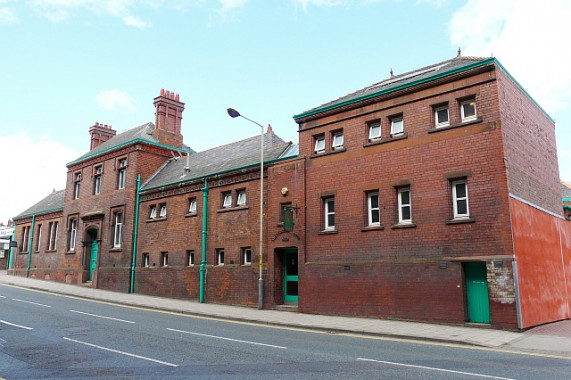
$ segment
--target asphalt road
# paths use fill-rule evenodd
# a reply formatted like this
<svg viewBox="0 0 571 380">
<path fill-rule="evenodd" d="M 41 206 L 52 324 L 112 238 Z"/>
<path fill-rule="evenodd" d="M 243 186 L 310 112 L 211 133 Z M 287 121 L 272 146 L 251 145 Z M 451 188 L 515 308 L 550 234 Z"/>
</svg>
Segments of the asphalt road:
<svg viewBox="0 0 571 380">
<path fill-rule="evenodd" d="M 380 379 L 569 379 L 571 372 L 571 360 L 539 354 L 527 354 L 472 347 L 318 332 L 209 319 L 115 305 L 0 285 L 0 378 L 11 379 Z"/>
</svg>

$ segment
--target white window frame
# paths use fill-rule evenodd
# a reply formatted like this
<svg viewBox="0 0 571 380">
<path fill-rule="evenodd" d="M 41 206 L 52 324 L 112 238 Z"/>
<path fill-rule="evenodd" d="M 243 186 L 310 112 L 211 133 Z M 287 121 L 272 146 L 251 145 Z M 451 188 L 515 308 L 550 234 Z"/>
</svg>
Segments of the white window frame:
<svg viewBox="0 0 571 380">
<path fill-rule="evenodd" d="M 477 110 L 475 101 L 474 97 L 470 99 L 464 100 L 460 102 L 461 119 L 463 123 L 464 122 L 475 120 L 477 117 Z M 465 111 L 464 106 L 468 104 L 469 105 L 473 105 L 474 109 L 474 114 L 469 116 L 465 116 Z"/>
<path fill-rule="evenodd" d="M 161 252 L 161 266 L 164 267 L 168 267 L 168 252 Z"/>
<path fill-rule="evenodd" d="M 126 173 L 127 159 L 120 159 L 119 162 L 118 178 L 117 189 L 123 189 L 125 188 L 126 180 Z"/>
<path fill-rule="evenodd" d="M 143 253 L 143 265 L 145 268 L 149 268 L 150 266 L 150 254 L 148 253 Z"/>
<path fill-rule="evenodd" d="M 223 203 L 222 207 L 224 208 L 228 208 L 232 207 L 232 194 L 231 192 L 227 192 L 223 194 L 224 198 L 223 199 Z"/>
<path fill-rule="evenodd" d="M 243 265 L 251 265 L 252 263 L 252 249 L 248 247 L 242 249 Z M 249 254 L 249 259 L 248 256 L 248 252 Z"/>
<path fill-rule="evenodd" d="M 328 197 L 323 199 L 324 211 L 324 230 L 328 231 L 335 230 L 335 198 L 333 197 Z M 333 219 L 332 224 L 329 219 L 330 215 Z"/>
<path fill-rule="evenodd" d="M 368 136 L 369 141 L 377 141 L 381 139 L 382 135 L 381 122 L 379 121 L 375 121 L 377 122 L 373 122 L 369 123 L 369 138 Z M 378 128 L 378 134 L 374 134 L 373 131 L 377 130 Z"/>
<path fill-rule="evenodd" d="M 468 192 L 467 179 L 452 181 L 451 185 L 452 189 L 453 214 L 454 219 L 465 219 L 470 218 L 469 199 L 469 194 Z M 458 208 L 458 201 L 466 201 L 466 213 L 459 213 Z M 457 192 L 457 186 L 464 185 L 465 187 L 465 197 L 458 197 Z"/>
<path fill-rule="evenodd" d="M 412 224 L 412 203 L 410 187 L 404 187 L 397 190 L 398 206 L 398 224 Z M 403 210 L 408 207 L 409 211 L 409 218 L 405 219 L 403 214 Z M 408 203 L 403 203 L 403 193 L 408 192 Z"/>
<path fill-rule="evenodd" d="M 237 200 L 237 206 L 245 206 L 246 204 L 247 199 L 246 194 L 246 190 L 244 189 L 245 190 L 240 190 L 238 191 Z"/>
<path fill-rule="evenodd" d="M 76 220 L 75 218 L 70 220 L 70 228 L 69 247 L 69 251 L 75 251 L 76 244 L 77 226 L 77 218 Z"/>
<path fill-rule="evenodd" d="M 167 207 L 166 203 L 162 203 L 164 204 L 160 204 L 160 206 L 159 217 L 164 218 L 167 216 Z"/>
<path fill-rule="evenodd" d="M 151 219 L 153 219 L 157 217 L 157 207 L 156 205 L 152 205 L 150 206 L 149 217 Z"/>
<path fill-rule="evenodd" d="M 93 194 L 95 195 L 99 195 L 101 194 L 102 184 L 102 172 L 103 174 L 102 166 L 98 166 L 95 170 L 96 172 L 94 178 L 94 187 Z"/>
<path fill-rule="evenodd" d="M 38 224 L 38 235 L 36 245 L 36 251 L 40 251 L 41 247 L 42 231 L 42 224 Z"/>
<path fill-rule="evenodd" d="M 449 126 L 450 124 L 449 106 L 447 105 L 442 105 L 444 106 L 435 107 L 434 110 L 435 127 L 438 128 Z M 440 121 L 439 116 L 439 112 L 443 111 L 444 110 L 446 111 L 447 119 L 446 121 Z"/>
<path fill-rule="evenodd" d="M 116 211 L 114 217 L 115 221 L 114 225 L 113 244 L 113 248 L 117 248 L 121 247 L 122 238 L 123 232 L 123 212 L 121 211 Z"/>
<path fill-rule="evenodd" d="M 217 249 L 216 252 L 216 264 L 219 266 L 224 266 L 225 262 L 225 258 L 224 256 L 225 252 L 224 249 Z"/>
<path fill-rule="evenodd" d="M 188 212 L 193 214 L 196 213 L 197 209 L 197 203 L 196 198 L 192 198 L 190 199 L 189 200 L 189 207 Z"/>
<path fill-rule="evenodd" d="M 315 137 L 315 144 L 314 151 L 316 154 L 325 152 L 325 136 L 318 136 L 320 137 Z"/>
<path fill-rule="evenodd" d="M 59 225 L 59 222 L 55 221 L 56 222 L 50 222 L 49 226 L 48 247 L 48 251 L 55 251 L 57 248 L 57 237 Z"/>
<path fill-rule="evenodd" d="M 21 252 L 27 252 L 29 248 L 28 245 L 29 240 L 30 226 L 24 226 L 23 229 L 22 243 Z"/>
<path fill-rule="evenodd" d="M 397 116 L 399 117 L 394 117 L 390 119 L 391 121 L 391 135 L 392 137 L 399 136 L 404 134 L 404 118 L 401 116 Z"/>
<path fill-rule="evenodd" d="M 333 133 L 332 138 L 332 148 L 333 150 L 342 149 L 344 146 L 344 138 L 343 131 L 337 131 Z"/>
<path fill-rule="evenodd" d="M 195 266 L 194 256 L 195 252 L 192 250 L 188 251 L 187 252 L 187 265 L 190 267 Z"/>
<path fill-rule="evenodd" d="M 367 209 L 368 221 L 367 226 L 380 226 L 380 200 L 378 191 L 372 191 L 367 193 Z M 373 221 L 373 215 L 376 211 L 378 220 L 377 222 Z M 373 204 L 373 200 L 376 196 L 376 202 L 377 204 L 375 208 Z"/>
</svg>

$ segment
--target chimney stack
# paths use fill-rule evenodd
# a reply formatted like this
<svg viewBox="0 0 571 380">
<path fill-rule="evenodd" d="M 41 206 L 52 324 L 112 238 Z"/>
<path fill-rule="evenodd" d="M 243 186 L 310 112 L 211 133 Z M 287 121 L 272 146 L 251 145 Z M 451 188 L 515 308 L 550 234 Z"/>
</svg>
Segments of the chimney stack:
<svg viewBox="0 0 571 380">
<path fill-rule="evenodd" d="M 184 103 L 180 102 L 180 98 L 179 94 L 161 89 L 160 95 L 154 99 L 154 104 L 156 109 L 155 114 L 155 129 L 154 134 L 160 143 L 180 148 L 183 148 L 183 138 L 181 131 L 182 114 L 184 110 Z"/>
<path fill-rule="evenodd" d="M 97 122 L 89 128 L 89 132 L 91 136 L 90 150 L 92 150 L 101 144 L 107 141 L 116 135 L 116 131 L 110 126 L 102 124 Z"/>
</svg>

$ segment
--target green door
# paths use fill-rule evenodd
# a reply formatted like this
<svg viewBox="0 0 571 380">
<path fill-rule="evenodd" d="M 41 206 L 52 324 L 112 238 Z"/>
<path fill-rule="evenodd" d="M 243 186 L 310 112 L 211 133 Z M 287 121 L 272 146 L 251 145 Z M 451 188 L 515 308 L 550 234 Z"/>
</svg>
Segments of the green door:
<svg viewBox="0 0 571 380">
<path fill-rule="evenodd" d="M 486 264 L 483 262 L 466 262 L 464 266 L 466 281 L 466 286 L 469 321 L 475 323 L 490 323 L 489 301 L 486 268 Z"/>
<path fill-rule="evenodd" d="M 284 250 L 284 302 L 298 302 L 298 253 L 297 248 Z"/>
<path fill-rule="evenodd" d="M 91 234 L 90 232 L 91 240 L 90 260 L 89 275 L 89 281 L 93 281 L 93 274 L 96 268 L 97 262 L 98 247 L 98 243 L 96 237 L 97 233 L 96 232 L 92 232 Z"/>
</svg>

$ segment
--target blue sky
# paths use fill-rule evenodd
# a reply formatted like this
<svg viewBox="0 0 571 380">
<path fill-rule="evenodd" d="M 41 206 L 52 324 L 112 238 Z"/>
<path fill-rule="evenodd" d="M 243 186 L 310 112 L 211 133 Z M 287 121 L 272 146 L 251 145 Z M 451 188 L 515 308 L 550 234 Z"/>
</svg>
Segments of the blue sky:
<svg viewBox="0 0 571 380">
<path fill-rule="evenodd" d="M 186 104 L 182 131 L 186 143 L 198 151 L 256 135 L 260 129 L 244 120 L 228 118 L 225 108 L 234 107 L 261 124 L 271 124 L 275 132 L 286 140 L 297 141 L 297 126 L 291 116 L 388 77 L 391 68 L 397 74 L 454 57 L 460 45 L 463 55 L 495 56 L 555 121 L 561 178 L 571 183 L 571 72 L 568 68 L 568 42 L 571 37 L 571 1 L 551 0 L 548 7 L 534 0 L 239 0 L 0 0 L 0 40 L 3 55 L 0 64 L 1 101 L 0 106 L 0 149 L 4 180 L 0 190 L 0 222 L 5 222 L 65 183 L 66 164 L 89 149 L 88 127 L 97 122 L 112 125 L 119 133 L 154 119 L 153 99 L 163 88 L 178 93 Z"/>
</svg>

